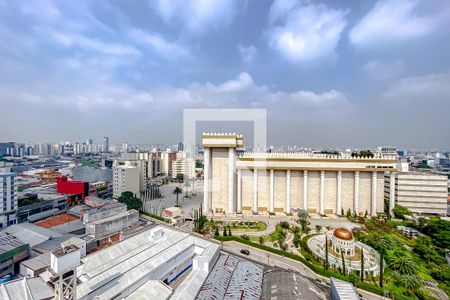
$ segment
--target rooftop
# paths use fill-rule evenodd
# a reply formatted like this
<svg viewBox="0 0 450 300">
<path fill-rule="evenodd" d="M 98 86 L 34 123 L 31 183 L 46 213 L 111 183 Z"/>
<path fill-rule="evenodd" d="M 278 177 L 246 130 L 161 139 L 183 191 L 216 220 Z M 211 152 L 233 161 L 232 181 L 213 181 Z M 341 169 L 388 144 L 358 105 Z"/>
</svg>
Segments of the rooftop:
<svg viewBox="0 0 450 300">
<path fill-rule="evenodd" d="M 50 239 L 58 237 L 62 237 L 62 234 L 50 229 L 38 226 L 34 224 L 30 223 L 21 223 L 19 224 L 11 225 L 4 229 L 3 231 L 13 235 L 23 242 L 29 244 L 30 248 L 34 246 Z"/>
<path fill-rule="evenodd" d="M 0 231 L 0 254 L 2 254 L 8 252 L 17 248 L 24 245 L 24 243 L 16 237 L 6 232 L 2 231 L 1 233 Z"/>
<path fill-rule="evenodd" d="M 65 213 L 62 214 L 58 215 L 57 215 L 40 221 L 35 224 L 37 225 L 46 228 L 51 228 L 60 225 L 77 220 L 79 220 L 79 218 L 73 215 Z"/>
</svg>

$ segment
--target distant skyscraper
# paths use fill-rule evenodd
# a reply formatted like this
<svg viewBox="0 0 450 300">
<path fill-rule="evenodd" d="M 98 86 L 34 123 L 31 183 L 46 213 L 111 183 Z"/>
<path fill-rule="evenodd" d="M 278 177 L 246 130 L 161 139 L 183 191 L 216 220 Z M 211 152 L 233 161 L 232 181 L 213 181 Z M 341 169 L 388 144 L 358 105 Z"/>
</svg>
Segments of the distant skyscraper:
<svg viewBox="0 0 450 300">
<path fill-rule="evenodd" d="M 178 151 L 184 151 L 184 146 L 182 142 L 179 142 L 178 147 Z"/>
<path fill-rule="evenodd" d="M 122 145 L 122 152 L 126 152 L 124 153 L 128 152 L 128 143 L 127 142 L 123 142 Z"/>
<path fill-rule="evenodd" d="M 109 137 L 104 137 L 103 142 L 103 152 L 109 152 Z"/>
</svg>

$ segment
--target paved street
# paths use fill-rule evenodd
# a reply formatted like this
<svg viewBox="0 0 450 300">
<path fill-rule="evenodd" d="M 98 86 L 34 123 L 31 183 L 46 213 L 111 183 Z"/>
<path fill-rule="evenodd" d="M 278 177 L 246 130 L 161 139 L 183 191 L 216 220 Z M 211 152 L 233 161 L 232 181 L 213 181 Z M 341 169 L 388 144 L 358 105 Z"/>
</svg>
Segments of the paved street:
<svg viewBox="0 0 450 300">
<path fill-rule="evenodd" d="M 304 276 L 308 277 L 312 279 L 320 279 L 327 282 L 329 281 L 329 279 L 316 274 L 305 265 L 299 261 L 294 260 L 271 253 L 233 241 L 228 242 L 223 242 L 223 250 L 230 253 L 241 256 L 240 249 L 246 249 L 250 251 L 250 254 L 247 258 L 254 260 L 267 265 L 279 267 L 298 272 Z M 370 300 L 374 300 L 385 299 L 384 297 L 377 295 L 358 289 L 358 292 L 365 298 Z"/>
</svg>

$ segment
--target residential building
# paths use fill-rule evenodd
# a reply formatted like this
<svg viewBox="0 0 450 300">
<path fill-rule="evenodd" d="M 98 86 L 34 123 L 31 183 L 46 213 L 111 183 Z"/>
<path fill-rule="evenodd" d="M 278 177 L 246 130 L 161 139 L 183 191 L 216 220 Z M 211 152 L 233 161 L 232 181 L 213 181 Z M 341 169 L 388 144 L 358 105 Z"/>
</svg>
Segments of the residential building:
<svg viewBox="0 0 450 300">
<path fill-rule="evenodd" d="M 142 192 L 144 187 L 141 185 L 142 179 L 142 173 L 139 167 L 128 164 L 124 165 L 120 165 L 113 168 L 113 198 L 117 199 L 124 191 L 129 191 L 138 196 L 140 196 L 141 190 Z"/>
<path fill-rule="evenodd" d="M 396 204 L 403 206 L 415 213 L 424 214 L 433 214 L 446 215 L 447 211 L 448 187 L 447 176 L 429 173 L 411 172 L 400 172 L 385 176 L 385 198 Z"/>
<path fill-rule="evenodd" d="M 181 174 L 182 175 L 186 176 L 189 178 L 195 178 L 195 159 L 189 158 L 186 157 L 186 153 L 184 152 L 179 152 L 176 154 L 176 158 L 172 163 L 172 178 L 177 178 L 177 176 Z"/>
<path fill-rule="evenodd" d="M 18 196 L 16 182 L 16 173 L 0 173 L 0 229 L 16 223 L 16 213 L 18 205 Z"/>
</svg>

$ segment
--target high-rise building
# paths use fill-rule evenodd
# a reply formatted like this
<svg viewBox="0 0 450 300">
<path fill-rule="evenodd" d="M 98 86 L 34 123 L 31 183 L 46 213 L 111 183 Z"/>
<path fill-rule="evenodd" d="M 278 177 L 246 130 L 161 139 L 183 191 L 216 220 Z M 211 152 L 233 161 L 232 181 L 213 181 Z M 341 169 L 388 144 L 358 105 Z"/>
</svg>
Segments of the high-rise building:
<svg viewBox="0 0 450 300">
<path fill-rule="evenodd" d="M 104 137 L 103 142 L 103 152 L 109 152 L 109 137 Z"/>
<path fill-rule="evenodd" d="M 139 167 L 128 164 L 124 165 L 116 166 L 113 169 L 113 198 L 117 199 L 123 192 L 128 191 L 139 197 L 140 196 L 141 188 L 140 182 L 141 176 L 141 172 Z"/>
<path fill-rule="evenodd" d="M 195 160 L 190 158 L 187 158 L 185 152 L 179 152 L 176 154 L 176 158 L 172 163 L 172 178 L 177 178 L 178 175 L 183 174 L 181 175 L 186 176 L 189 178 L 195 178 Z"/>
<path fill-rule="evenodd" d="M 0 229 L 16 223 L 16 213 L 18 205 L 17 187 L 15 183 L 16 177 L 16 173 L 0 173 Z"/>
<path fill-rule="evenodd" d="M 122 152 L 126 152 L 124 153 L 128 152 L 128 143 L 127 142 L 123 142 L 122 145 Z"/>
</svg>

